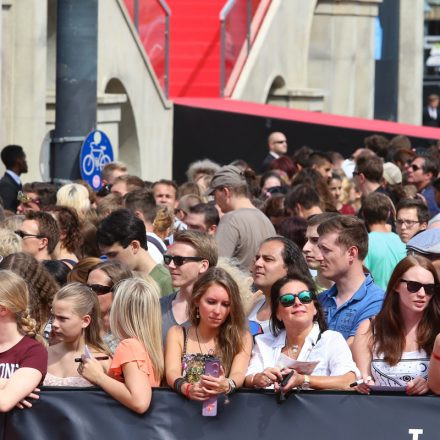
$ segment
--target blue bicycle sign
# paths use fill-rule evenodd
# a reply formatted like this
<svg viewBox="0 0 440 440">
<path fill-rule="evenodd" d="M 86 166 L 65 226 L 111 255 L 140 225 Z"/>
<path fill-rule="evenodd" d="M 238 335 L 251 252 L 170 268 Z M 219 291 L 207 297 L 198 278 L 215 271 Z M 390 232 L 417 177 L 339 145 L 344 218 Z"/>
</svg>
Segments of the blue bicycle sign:
<svg viewBox="0 0 440 440">
<path fill-rule="evenodd" d="M 104 132 L 97 130 L 89 134 L 82 145 L 80 157 L 80 167 L 83 180 L 87 181 L 92 188 L 96 191 L 99 190 L 102 184 L 101 177 L 101 173 L 104 166 L 114 160 L 113 150 L 109 139 Z"/>
</svg>

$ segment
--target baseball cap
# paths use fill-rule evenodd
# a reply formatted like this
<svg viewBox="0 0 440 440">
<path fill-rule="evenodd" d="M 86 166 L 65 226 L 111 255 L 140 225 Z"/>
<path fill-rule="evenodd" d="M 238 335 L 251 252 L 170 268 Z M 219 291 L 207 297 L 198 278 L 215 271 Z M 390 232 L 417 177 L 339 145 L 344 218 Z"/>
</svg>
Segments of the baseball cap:
<svg viewBox="0 0 440 440">
<path fill-rule="evenodd" d="M 440 228 L 431 228 L 433 229 L 428 229 L 417 234 L 408 241 L 407 246 L 408 251 L 412 250 L 417 253 L 424 254 L 440 254 Z"/>
<path fill-rule="evenodd" d="M 398 166 L 391 162 L 387 162 L 383 164 L 383 178 L 389 183 L 387 184 L 393 185 L 402 183 L 402 175 L 401 171 Z"/>
<path fill-rule="evenodd" d="M 211 181 L 210 186 L 208 190 L 204 195 L 212 195 L 216 188 L 223 187 L 235 187 L 245 185 L 246 181 L 243 171 L 239 168 L 233 165 L 227 165 L 222 167 L 219 171 L 215 173 Z"/>
</svg>

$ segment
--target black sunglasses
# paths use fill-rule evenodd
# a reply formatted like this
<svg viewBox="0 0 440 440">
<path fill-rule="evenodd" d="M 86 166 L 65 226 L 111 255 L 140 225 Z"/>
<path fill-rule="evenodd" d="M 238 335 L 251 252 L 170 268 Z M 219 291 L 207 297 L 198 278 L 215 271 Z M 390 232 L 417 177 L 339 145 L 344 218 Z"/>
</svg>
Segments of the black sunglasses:
<svg viewBox="0 0 440 440">
<path fill-rule="evenodd" d="M 195 256 L 191 257 L 179 256 L 174 256 L 166 254 L 163 255 L 164 262 L 167 266 L 168 265 L 173 261 L 176 266 L 181 266 L 186 263 L 191 261 L 194 262 L 201 261 L 205 258 Z"/>
<path fill-rule="evenodd" d="M 401 278 L 400 282 L 405 282 L 407 286 L 407 290 L 412 293 L 414 293 L 419 292 L 422 287 L 424 288 L 426 294 L 430 296 L 434 295 L 438 290 L 439 289 L 439 285 L 435 284 L 424 284 L 419 282 L 406 280 Z"/>
<path fill-rule="evenodd" d="M 91 289 L 98 295 L 103 295 L 111 292 L 113 288 L 113 287 L 97 284 L 87 284 L 87 286 Z"/>
<path fill-rule="evenodd" d="M 284 307 L 286 308 L 292 306 L 295 302 L 295 298 L 299 298 L 297 299 L 303 304 L 308 304 L 312 302 L 314 297 L 313 293 L 309 291 L 303 291 L 297 294 L 289 293 L 283 295 L 278 298 L 279 303 Z"/>
<path fill-rule="evenodd" d="M 413 163 L 410 167 L 415 173 L 416 171 L 421 169 L 423 167 L 418 166 L 414 164 Z"/>
<path fill-rule="evenodd" d="M 16 234 L 23 239 L 27 237 L 44 238 L 44 235 L 38 234 L 33 234 L 27 233 L 23 231 L 19 230 L 16 230 L 15 233 Z"/>
</svg>

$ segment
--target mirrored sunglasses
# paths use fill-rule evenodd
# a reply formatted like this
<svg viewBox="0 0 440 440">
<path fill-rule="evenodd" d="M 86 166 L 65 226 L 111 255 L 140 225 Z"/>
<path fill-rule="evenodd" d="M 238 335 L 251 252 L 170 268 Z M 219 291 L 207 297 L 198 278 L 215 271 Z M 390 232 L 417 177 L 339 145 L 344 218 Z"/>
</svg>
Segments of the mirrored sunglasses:
<svg viewBox="0 0 440 440">
<path fill-rule="evenodd" d="M 313 293 L 309 291 L 303 291 L 297 294 L 289 293 L 283 295 L 279 297 L 279 302 L 282 306 L 287 308 L 291 306 L 295 303 L 295 299 L 298 298 L 299 301 L 303 304 L 308 304 L 312 302 L 314 297 Z"/>
</svg>

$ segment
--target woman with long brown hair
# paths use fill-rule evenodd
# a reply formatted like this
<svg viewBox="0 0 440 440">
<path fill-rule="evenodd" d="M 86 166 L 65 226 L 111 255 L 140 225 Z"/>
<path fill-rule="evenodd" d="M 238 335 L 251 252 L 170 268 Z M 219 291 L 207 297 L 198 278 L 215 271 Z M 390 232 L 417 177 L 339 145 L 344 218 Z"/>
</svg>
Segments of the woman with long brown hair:
<svg viewBox="0 0 440 440">
<path fill-rule="evenodd" d="M 189 319 L 192 325 L 188 330 L 178 326 L 172 327 L 168 332 L 165 357 L 166 377 L 167 383 L 177 391 L 185 395 L 190 399 L 202 401 L 219 394 L 228 394 L 243 384 L 244 379 L 251 352 L 251 337 L 246 327 L 246 320 L 237 284 L 225 270 L 220 268 L 211 268 L 195 283 L 188 307 Z M 214 356 L 220 360 L 221 367 L 219 377 L 214 377 L 204 373 L 207 356 Z"/>
<path fill-rule="evenodd" d="M 435 268 L 429 260 L 421 256 L 408 256 L 398 263 L 391 276 L 386 293 L 382 309 L 374 319 L 364 321 L 358 328 L 352 348 L 354 359 L 361 371 L 363 382 L 356 389 L 362 393 L 369 393 L 369 385 L 381 385 L 391 387 L 405 387 L 407 394 L 413 395 L 424 394 L 429 391 L 427 380 L 429 361 L 436 335 L 440 332 L 440 316 L 439 277 Z"/>
</svg>

